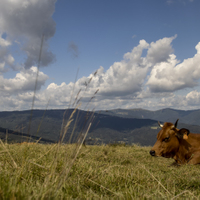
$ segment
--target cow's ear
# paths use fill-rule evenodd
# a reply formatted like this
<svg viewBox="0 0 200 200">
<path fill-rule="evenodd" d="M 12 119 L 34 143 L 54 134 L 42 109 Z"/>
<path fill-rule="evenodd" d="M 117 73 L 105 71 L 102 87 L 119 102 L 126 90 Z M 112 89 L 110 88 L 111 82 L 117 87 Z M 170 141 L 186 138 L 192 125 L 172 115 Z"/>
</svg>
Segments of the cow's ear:
<svg viewBox="0 0 200 200">
<path fill-rule="evenodd" d="M 183 128 L 181 129 L 178 131 L 177 131 L 176 135 L 179 139 L 183 139 L 187 140 L 188 138 L 188 136 L 190 132 L 188 129 Z"/>
</svg>

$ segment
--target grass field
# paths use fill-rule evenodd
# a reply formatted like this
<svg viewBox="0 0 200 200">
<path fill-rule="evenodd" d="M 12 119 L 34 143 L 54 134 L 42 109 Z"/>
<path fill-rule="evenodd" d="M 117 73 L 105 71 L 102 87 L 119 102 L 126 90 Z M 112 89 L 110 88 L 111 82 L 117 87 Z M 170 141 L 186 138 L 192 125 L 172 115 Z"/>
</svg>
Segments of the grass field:
<svg viewBox="0 0 200 200">
<path fill-rule="evenodd" d="M 142 147 L 135 145 L 131 146 L 115 145 L 88 146 L 80 148 L 76 145 L 58 145 L 30 144 L 26 143 L 22 144 L 6 144 L 0 143 L 0 199 L 80 199 L 107 199 L 111 198 L 116 199 L 180 199 L 184 198 L 191 199 L 200 199 L 200 166 L 193 166 L 187 165 L 179 167 L 169 166 L 173 163 L 172 159 L 150 157 L 149 153 L 150 147 Z"/>
</svg>

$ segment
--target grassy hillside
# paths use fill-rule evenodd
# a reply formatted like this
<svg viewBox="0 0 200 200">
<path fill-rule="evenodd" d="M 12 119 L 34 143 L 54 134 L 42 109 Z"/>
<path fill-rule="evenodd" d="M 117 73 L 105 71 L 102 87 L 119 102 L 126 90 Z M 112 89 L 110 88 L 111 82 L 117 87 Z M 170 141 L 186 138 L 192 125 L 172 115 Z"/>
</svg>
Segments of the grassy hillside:
<svg viewBox="0 0 200 200">
<path fill-rule="evenodd" d="M 73 145 L 60 145 L 56 144 L 52 145 L 36 144 L 4 144 L 0 143 L 0 199 L 68 199 L 72 198 L 83 199 L 106 199 L 110 198 L 121 199 L 181 199 L 185 198 L 189 199 L 200 198 L 200 170 L 199 166 L 193 166 L 187 165 L 179 167 L 169 166 L 173 163 L 172 159 L 150 157 L 149 153 L 150 147 L 109 145 L 95 146 L 88 146 L 84 147 Z"/>
</svg>

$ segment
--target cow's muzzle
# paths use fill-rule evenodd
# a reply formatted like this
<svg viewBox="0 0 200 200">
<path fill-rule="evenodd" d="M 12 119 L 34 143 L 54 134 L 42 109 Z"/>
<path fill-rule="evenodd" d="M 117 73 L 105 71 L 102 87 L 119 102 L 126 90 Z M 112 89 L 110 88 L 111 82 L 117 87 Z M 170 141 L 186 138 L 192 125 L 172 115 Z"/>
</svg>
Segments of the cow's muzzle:
<svg viewBox="0 0 200 200">
<path fill-rule="evenodd" d="M 153 150 L 151 150 L 150 153 L 151 156 L 155 156 L 155 151 Z"/>
</svg>

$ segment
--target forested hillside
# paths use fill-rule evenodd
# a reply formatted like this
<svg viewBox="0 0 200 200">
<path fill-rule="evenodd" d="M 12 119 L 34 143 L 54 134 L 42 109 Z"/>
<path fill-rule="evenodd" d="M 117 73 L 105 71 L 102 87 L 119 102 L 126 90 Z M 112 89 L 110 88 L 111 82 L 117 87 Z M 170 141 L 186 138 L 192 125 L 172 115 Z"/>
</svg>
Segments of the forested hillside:
<svg viewBox="0 0 200 200">
<path fill-rule="evenodd" d="M 68 123 L 67 131 L 63 142 L 76 142 L 76 141 L 80 134 L 85 132 L 90 122 L 91 123 L 91 127 L 87 136 L 86 140 L 89 144 L 116 143 L 122 142 L 128 144 L 137 143 L 144 146 L 152 145 L 155 143 L 157 134 L 160 130 L 157 124 L 157 120 L 152 119 L 149 117 L 155 118 L 155 114 L 152 114 L 152 111 L 136 110 L 120 110 L 95 112 L 89 112 L 81 110 L 76 110 L 71 109 L 67 110 L 33 110 L 32 115 L 30 110 L 26 111 L 0 112 L 0 136 L 3 140 L 7 139 L 8 142 L 19 142 L 26 141 L 29 136 L 34 140 L 40 140 L 42 142 L 54 143 L 59 141 L 61 131 L 64 123 L 64 127 Z M 180 122 L 177 127 L 184 128 L 188 128 L 191 132 L 200 133 L 200 127 L 196 125 L 184 124 L 181 116 L 173 115 L 171 113 L 171 118 L 180 118 Z M 157 118 L 170 118 L 170 114 L 172 111 L 180 114 L 181 111 L 166 109 L 157 116 Z M 190 116 L 194 116 L 197 111 L 193 111 L 183 112 L 182 117 Z M 8 129 L 8 133 L 6 136 L 6 129 Z M 159 120 L 162 122 L 167 120 Z"/>
</svg>

